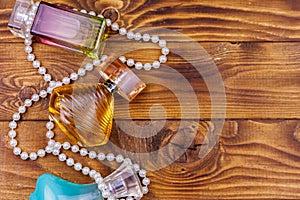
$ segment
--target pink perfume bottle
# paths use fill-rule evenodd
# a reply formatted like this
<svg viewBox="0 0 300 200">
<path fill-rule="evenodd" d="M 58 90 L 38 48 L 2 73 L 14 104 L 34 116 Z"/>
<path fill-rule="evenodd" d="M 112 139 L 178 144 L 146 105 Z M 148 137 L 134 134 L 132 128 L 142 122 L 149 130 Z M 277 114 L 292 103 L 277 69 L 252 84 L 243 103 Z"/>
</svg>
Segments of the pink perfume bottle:
<svg viewBox="0 0 300 200">
<path fill-rule="evenodd" d="M 113 123 L 114 100 L 113 93 L 118 92 L 121 96 L 131 102 L 146 86 L 127 66 L 118 59 L 111 63 L 110 57 L 97 68 L 102 78 L 100 83 L 96 84 L 81 84 L 65 85 L 54 89 L 50 98 L 49 109 L 51 117 L 64 133 L 71 139 L 73 143 L 82 146 L 89 147 L 103 145 L 107 143 L 110 136 Z"/>
<path fill-rule="evenodd" d="M 92 58 L 98 58 L 102 52 L 106 35 L 105 32 L 106 24 L 105 19 L 94 16 L 76 11 L 64 6 L 48 3 L 43 1 L 38 4 L 34 4 L 32 0 L 17 0 L 14 7 L 8 26 L 14 34 L 20 37 L 25 37 L 26 20 L 30 19 L 32 23 L 30 32 L 34 39 L 43 43 L 61 47 L 67 49 L 84 54 Z"/>
</svg>

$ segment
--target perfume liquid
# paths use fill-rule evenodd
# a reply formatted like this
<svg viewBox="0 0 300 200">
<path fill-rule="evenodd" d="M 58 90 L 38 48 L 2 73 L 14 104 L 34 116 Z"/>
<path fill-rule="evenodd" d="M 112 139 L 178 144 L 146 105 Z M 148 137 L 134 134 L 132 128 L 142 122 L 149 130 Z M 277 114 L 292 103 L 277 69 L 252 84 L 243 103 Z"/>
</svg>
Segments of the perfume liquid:
<svg viewBox="0 0 300 200">
<path fill-rule="evenodd" d="M 33 5 L 32 1 L 28 0 L 17 0 L 8 26 L 9 26 L 14 33 L 19 36 L 24 37 L 25 31 L 25 22 L 28 17 L 34 17 L 30 32 L 34 39 L 42 43 L 60 47 L 84 54 L 92 58 L 97 58 L 101 55 L 104 45 L 106 24 L 104 19 L 79 12 L 64 6 L 48 3 L 42 1 L 39 5 L 35 14 L 32 14 L 31 8 Z"/>
<path fill-rule="evenodd" d="M 77 84 L 65 85 L 54 89 L 51 96 L 49 107 L 50 115 L 63 132 L 71 139 L 73 143 L 86 147 L 99 146 L 107 143 L 110 136 L 113 123 L 114 97 L 112 93 L 116 92 L 129 101 L 132 101 L 146 86 L 128 67 L 118 59 L 112 63 L 110 59 L 106 59 L 108 60 L 98 67 L 102 82 L 97 84 Z"/>
<path fill-rule="evenodd" d="M 81 146 L 96 146 L 106 144 L 109 138 L 111 132 L 113 121 L 114 98 L 112 93 L 102 84 L 77 84 L 73 85 L 69 85 L 56 88 L 52 94 L 49 106 L 49 110 L 53 119 L 63 132 L 71 139 L 73 143 L 77 143 Z"/>
</svg>

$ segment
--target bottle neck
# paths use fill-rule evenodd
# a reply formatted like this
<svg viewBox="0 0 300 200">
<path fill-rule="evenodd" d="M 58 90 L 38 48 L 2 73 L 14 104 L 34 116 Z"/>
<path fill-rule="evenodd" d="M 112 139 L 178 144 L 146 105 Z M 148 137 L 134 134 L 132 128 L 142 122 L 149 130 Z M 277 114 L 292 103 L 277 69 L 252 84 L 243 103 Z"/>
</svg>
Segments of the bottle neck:
<svg viewBox="0 0 300 200">
<path fill-rule="evenodd" d="M 109 79 L 107 79 L 104 83 L 104 85 L 109 92 L 112 93 L 116 92 L 117 90 L 117 86 L 114 82 Z"/>
</svg>

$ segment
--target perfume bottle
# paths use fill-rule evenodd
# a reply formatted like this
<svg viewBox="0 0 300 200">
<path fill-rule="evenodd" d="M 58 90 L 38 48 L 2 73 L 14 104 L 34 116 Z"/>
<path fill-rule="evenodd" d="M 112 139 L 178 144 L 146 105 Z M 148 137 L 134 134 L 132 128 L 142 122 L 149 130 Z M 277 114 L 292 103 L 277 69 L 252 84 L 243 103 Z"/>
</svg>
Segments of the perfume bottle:
<svg viewBox="0 0 300 200">
<path fill-rule="evenodd" d="M 38 179 L 36 185 L 36 190 L 30 196 L 30 200 L 65 200 L 78 199 L 99 200 L 103 200 L 103 198 L 101 192 L 99 191 L 96 183 L 86 184 L 76 184 L 60 178 L 50 174 L 42 174 Z"/>
<path fill-rule="evenodd" d="M 16 0 L 16 1 L 8 26 L 14 35 L 25 38 L 26 21 L 32 21 L 30 32 L 34 39 L 42 43 L 60 47 L 84 54 L 92 58 L 98 58 L 101 54 L 104 46 L 106 23 L 105 19 L 73 10 L 65 6 L 43 2 L 43 1 L 38 4 L 34 4 L 32 0 Z"/>
<path fill-rule="evenodd" d="M 118 92 L 123 97 L 129 101 L 132 101 L 146 86 L 127 66 L 118 59 L 111 63 L 112 58 L 109 58 L 96 69 L 99 71 L 101 79 L 100 83 L 96 84 L 75 84 L 62 86 L 54 89 L 51 96 L 49 107 L 50 115 L 63 132 L 71 139 L 73 143 L 77 143 L 81 146 L 89 147 L 102 145 L 107 143 L 110 135 L 113 123 L 114 100 L 113 93 Z"/>
</svg>

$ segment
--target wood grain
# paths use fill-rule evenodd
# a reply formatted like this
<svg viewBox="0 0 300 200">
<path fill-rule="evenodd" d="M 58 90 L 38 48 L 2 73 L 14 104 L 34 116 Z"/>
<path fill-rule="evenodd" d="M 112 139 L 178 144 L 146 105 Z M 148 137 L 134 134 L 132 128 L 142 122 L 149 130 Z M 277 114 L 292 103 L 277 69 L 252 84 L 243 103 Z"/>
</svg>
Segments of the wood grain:
<svg viewBox="0 0 300 200">
<path fill-rule="evenodd" d="M 200 43 L 214 60 L 218 68 L 210 67 L 210 60 L 201 57 L 187 58 L 191 62 L 197 62 L 194 66 L 188 64 L 186 59 L 174 54 L 169 56 L 168 66 L 164 66 L 159 70 L 154 70 L 150 72 L 140 71 L 135 71 L 145 82 L 149 83 L 147 88 L 134 102 L 129 104 L 116 95 L 115 118 L 131 118 L 135 119 L 164 118 L 172 119 L 191 118 L 196 118 L 195 109 L 200 109 L 200 118 L 207 119 L 213 114 L 217 117 L 223 118 L 225 104 L 226 106 L 226 119 L 274 118 L 299 118 L 300 110 L 300 84 L 299 80 L 300 72 L 298 65 L 300 61 L 300 45 L 296 43 L 242 43 L 234 44 L 223 42 L 225 43 Z M 9 120 L 13 114 L 26 98 L 30 98 L 32 94 L 46 88 L 44 81 L 29 62 L 24 62 L 25 56 L 23 52 L 23 45 L 0 44 L 0 54 L 2 55 L 0 72 L 1 76 L 0 95 L 0 120 Z M 54 79 L 59 80 L 72 72 L 77 71 L 84 58 L 65 51 L 50 47 L 44 50 L 43 45 L 38 44 L 36 49 L 37 55 Z M 48 100 L 42 100 L 27 112 L 24 119 L 41 120 L 47 119 Z M 136 59 L 148 63 L 160 53 L 155 49 L 147 50 L 148 59 L 143 58 L 145 51 L 135 51 L 131 53 Z M 169 43 L 174 51 L 183 46 L 183 44 Z M 90 76 L 84 81 L 97 83 L 98 79 Z M 212 98 L 219 100 L 212 108 Z M 161 105 L 166 110 L 156 109 L 156 104 Z M 186 96 L 197 97 L 196 101 L 190 98 L 181 99 Z M 182 81 L 187 81 L 191 86 L 190 90 Z M 219 86 L 212 89 L 207 84 Z M 216 79 L 219 73 L 223 79 Z M 222 94 L 222 86 L 227 95 Z M 14 49 L 12 54 L 7 48 Z M 167 87 L 181 83 L 176 87 Z M 60 56 L 52 56 L 59 52 Z M 225 97 L 226 103 L 220 99 Z M 190 50 L 191 55 L 195 54 Z M 195 70 L 199 69 L 200 73 Z M 184 55 L 188 55 L 187 51 Z M 90 74 L 98 74 L 94 72 Z M 127 106 L 129 109 L 129 116 Z"/>
<path fill-rule="evenodd" d="M 298 199 L 300 186 L 300 165 L 299 120 L 271 120 L 267 121 L 239 120 L 226 122 L 217 144 L 208 156 L 203 159 L 198 157 L 201 146 L 194 145 L 199 142 L 199 135 L 206 135 L 208 130 L 212 128 L 213 124 L 203 121 L 198 123 L 195 140 L 182 156 L 174 164 L 148 174 L 152 182 L 149 194 L 143 199 L 265 199 Z M 51 173 L 78 183 L 88 183 L 90 179 L 81 175 L 65 165 L 52 156 L 48 156 L 35 162 L 27 161 L 22 161 L 17 157 L 12 155 L 11 148 L 6 144 L 7 137 L 1 134 L 1 152 L 0 159 L 5 161 L 0 164 L 1 177 L 0 190 L 2 199 L 27 199 L 29 194 L 35 189 L 35 180 L 41 173 Z M 147 138 L 147 145 L 143 146 L 137 139 L 129 139 L 123 131 L 116 127 L 113 133 L 113 140 L 117 146 L 122 147 L 129 152 L 150 152 L 163 144 L 170 134 L 177 135 L 183 130 L 178 129 L 180 121 L 176 120 L 168 120 L 165 125 L 154 138 Z M 38 149 L 46 142 L 42 135 L 44 122 L 24 122 L 19 129 L 20 133 L 18 137 L 22 149 L 29 151 Z M 83 159 L 78 155 L 72 155 L 75 159 L 98 169 L 105 175 L 112 171 L 106 166 L 96 161 L 90 161 Z M 119 121 L 118 126 L 131 130 L 133 125 L 137 123 L 141 126 L 149 124 L 153 127 L 161 127 L 158 122 L 137 122 Z M 143 167 L 147 168 L 158 160 L 151 160 L 140 163 Z M 57 141 L 65 141 L 66 137 L 58 132 Z M 7 123 L 0 123 L 1 130 L 7 131 Z M 106 146 L 93 149 L 97 151 L 105 151 L 109 148 Z M 168 159 L 169 153 L 160 158 Z M 184 129 L 189 127 L 185 121 Z M 128 146 L 128 140 L 132 145 Z"/>
<path fill-rule="evenodd" d="M 145 27 L 151 28 L 153 32 L 158 32 L 160 28 L 166 28 L 178 31 L 189 36 L 195 40 L 200 41 L 299 41 L 300 30 L 299 13 L 300 7 L 298 1 L 284 0 L 275 0 L 270 3 L 266 1 L 262 2 L 258 0 L 249 0 L 245 1 L 235 0 L 227 1 L 219 0 L 209 1 L 211 0 L 197 1 L 189 0 L 182 2 L 173 0 L 165 1 L 154 0 L 148 1 L 144 0 L 136 1 L 125 1 L 117 0 L 113 1 L 105 0 L 98 1 L 84 0 L 70 1 L 72 0 L 56 0 L 55 3 L 62 3 L 80 9 L 95 10 L 99 12 L 108 7 L 112 6 L 120 10 L 121 18 L 121 23 L 127 28 L 134 30 L 138 28 Z M 17 41 L 9 32 L 6 27 L 14 1 L 7 1 L 0 4 L 0 33 L 2 42 L 9 40 L 12 41 Z"/>
</svg>

